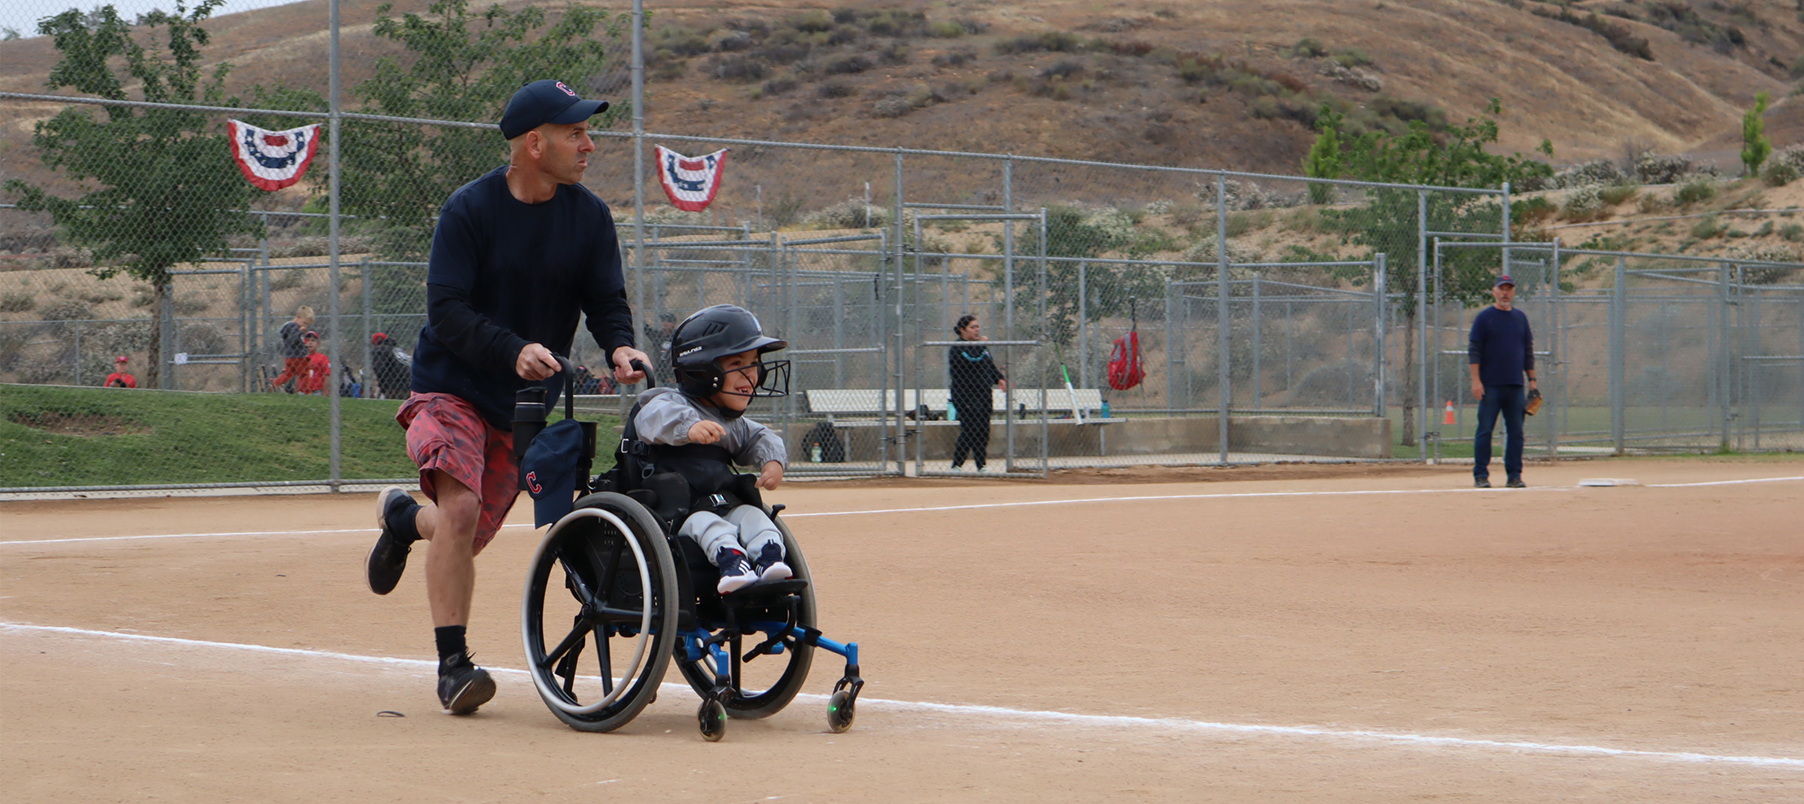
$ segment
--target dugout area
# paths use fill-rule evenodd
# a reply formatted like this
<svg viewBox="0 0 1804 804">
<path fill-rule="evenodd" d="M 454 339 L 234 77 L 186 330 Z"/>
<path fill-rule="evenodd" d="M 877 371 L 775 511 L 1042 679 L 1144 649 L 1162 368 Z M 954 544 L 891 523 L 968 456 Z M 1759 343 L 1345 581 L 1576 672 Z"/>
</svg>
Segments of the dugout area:
<svg viewBox="0 0 1804 804">
<path fill-rule="evenodd" d="M 1529 490 L 1470 490 L 1469 468 L 1357 466 L 1037 482 L 891 481 L 787 484 L 772 496 L 809 555 L 824 630 L 858 634 L 871 677 L 854 731 L 831 735 L 818 714 L 835 674 L 815 673 L 794 706 L 767 720 L 735 722 L 731 740 L 707 744 L 694 733 L 694 699 L 677 680 L 633 722 L 613 734 L 575 733 L 551 716 L 521 671 L 520 591 L 537 538 L 525 503 L 482 557 L 470 641 L 478 660 L 497 671 L 498 696 L 472 719 L 441 716 L 432 692 L 432 645 L 419 551 L 396 593 L 378 598 L 364 589 L 361 563 L 371 541 L 370 494 L 0 502 L 0 786 L 9 802 L 125 800 L 264 801 L 1281 801 L 1390 802 L 1447 797 L 1513 802 L 1804 801 L 1804 541 L 1804 458 L 1638 459 L 1529 466 Z M 1579 488 L 1583 478 L 1635 478 L 1639 487 Z"/>
</svg>

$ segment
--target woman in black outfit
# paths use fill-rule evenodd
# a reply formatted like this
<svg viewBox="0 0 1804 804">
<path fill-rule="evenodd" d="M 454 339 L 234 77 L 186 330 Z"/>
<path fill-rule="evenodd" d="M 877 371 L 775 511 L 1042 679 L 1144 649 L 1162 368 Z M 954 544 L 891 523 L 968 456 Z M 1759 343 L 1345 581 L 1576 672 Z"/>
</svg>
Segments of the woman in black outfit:
<svg viewBox="0 0 1804 804">
<path fill-rule="evenodd" d="M 963 343 L 951 347 L 948 359 L 951 401 L 960 424 L 951 465 L 954 470 L 960 468 L 967 456 L 973 457 L 977 470 L 982 471 L 986 462 L 991 416 L 993 409 L 991 388 L 1001 382 L 1006 389 L 1006 379 L 998 369 L 987 346 L 976 316 L 968 314 L 958 320 L 955 333 Z"/>
</svg>

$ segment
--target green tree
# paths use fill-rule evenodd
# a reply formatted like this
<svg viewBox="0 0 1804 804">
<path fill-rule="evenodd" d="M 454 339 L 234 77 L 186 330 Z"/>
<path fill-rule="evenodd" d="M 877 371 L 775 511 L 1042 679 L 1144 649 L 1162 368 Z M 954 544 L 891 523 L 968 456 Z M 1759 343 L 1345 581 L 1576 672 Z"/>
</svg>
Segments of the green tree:
<svg viewBox="0 0 1804 804">
<path fill-rule="evenodd" d="M 1744 144 L 1739 155 L 1750 177 L 1758 175 L 1760 167 L 1772 152 L 1772 145 L 1764 133 L 1763 115 L 1767 111 L 1769 103 L 1769 92 L 1761 91 L 1756 96 L 1756 105 L 1745 114 L 1742 121 L 1742 135 Z"/>
<path fill-rule="evenodd" d="M 1420 247 L 1420 213 L 1425 206 L 1427 231 L 1495 233 L 1502 217 L 1499 203 L 1493 197 L 1397 189 L 1371 190 L 1368 203 L 1354 210 L 1323 210 L 1323 217 L 1345 234 L 1343 242 L 1387 255 L 1387 291 L 1400 295 L 1405 316 L 1404 411 L 1403 444 L 1414 445 L 1416 400 L 1415 337 L 1418 310 L 1415 303 L 1416 269 Z M 1480 116 L 1435 133 L 1418 120 L 1401 136 L 1378 130 L 1340 139 L 1346 173 L 1354 179 L 1378 182 L 1486 189 L 1551 175 L 1551 168 L 1523 154 L 1495 155 L 1486 150 L 1498 141 L 1501 104 L 1493 98 Z M 1478 249 L 1454 249 L 1444 254 L 1440 297 L 1472 305 L 1486 298 L 1499 255 Z M 1354 269 L 1341 273 L 1341 279 L 1369 286 L 1374 278 L 1369 269 Z M 1539 150 L 1550 157 L 1552 145 L 1544 140 Z"/>
<path fill-rule="evenodd" d="M 168 304 L 171 266 L 227 253 L 229 235 L 258 232 L 257 221 L 243 212 L 256 193 L 227 157 L 229 146 L 222 130 L 203 113 L 178 109 L 72 105 L 34 127 L 33 143 L 45 165 L 92 189 L 77 198 L 64 198 L 15 178 L 5 188 L 18 196 L 20 209 L 48 212 L 71 241 L 92 249 L 96 275 L 105 279 L 122 271 L 151 285 L 159 312 Z M 144 102 L 221 105 L 226 65 L 218 65 L 208 77 L 201 67 L 200 47 L 208 43 L 208 34 L 200 25 L 224 0 L 203 0 L 190 12 L 177 2 L 174 14 L 153 10 L 135 27 L 123 21 L 111 5 L 89 14 L 73 9 L 40 22 L 39 33 L 52 37 L 60 58 L 49 74 L 47 86 L 114 100 L 128 100 L 127 87 L 135 87 Z M 147 386 L 160 386 L 161 328 L 153 327 Z"/>
<path fill-rule="evenodd" d="M 1323 104 L 1316 125 L 1318 135 L 1312 147 L 1304 158 L 1302 167 L 1306 176 L 1314 178 L 1340 179 L 1343 171 L 1340 142 L 1341 115 L 1333 111 L 1329 105 Z M 1311 203 L 1319 205 L 1331 202 L 1334 198 L 1336 187 L 1330 184 L 1310 183 L 1307 189 Z"/>
<path fill-rule="evenodd" d="M 354 91 L 368 114 L 488 123 L 497 121 L 516 88 L 534 79 L 555 78 L 578 83 L 577 91 L 593 95 L 592 83 L 603 72 L 605 52 L 596 28 L 615 36 L 630 24 L 630 15 L 572 6 L 554 24 L 542 7 L 510 11 L 497 4 L 472 15 L 468 0 L 436 0 L 427 13 L 390 16 L 391 4 L 380 5 L 373 32 L 403 48 L 403 56 L 379 59 L 372 77 Z M 343 124 L 341 208 L 366 220 L 379 221 L 378 248 L 388 257 L 419 260 L 427 254 L 438 210 L 455 189 L 506 162 L 506 144 L 496 129 L 353 121 Z M 615 102 L 601 123 L 631 118 L 630 102 Z"/>
</svg>

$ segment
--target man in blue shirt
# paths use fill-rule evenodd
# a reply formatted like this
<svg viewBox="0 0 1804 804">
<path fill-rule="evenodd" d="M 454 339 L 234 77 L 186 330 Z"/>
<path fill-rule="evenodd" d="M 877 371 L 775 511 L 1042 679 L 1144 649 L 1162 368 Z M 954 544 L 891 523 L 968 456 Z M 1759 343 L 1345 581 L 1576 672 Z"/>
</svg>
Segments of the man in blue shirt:
<svg viewBox="0 0 1804 804">
<path fill-rule="evenodd" d="M 378 496 L 380 536 L 365 562 L 369 585 L 376 594 L 388 594 L 400 580 L 412 542 L 425 538 L 433 545 L 426 558 L 426 587 L 440 659 L 438 693 L 447 714 L 469 715 L 494 695 L 494 680 L 469 657 L 465 637 L 474 593 L 475 557 L 498 531 L 519 492 L 511 425 L 515 392 L 534 383 L 547 387 L 549 409 L 564 385 L 556 355 L 569 355 L 580 314 L 613 365 L 616 379 L 624 385 L 644 378 L 631 364 L 650 359 L 635 347 L 616 233 L 610 208 L 580 183 L 595 145 L 588 134 L 589 118 L 607 108 L 606 102 L 583 100 L 560 81 L 544 80 L 528 84 L 513 95 L 499 125 L 511 148 L 509 163 L 461 187 L 446 201 L 434 231 L 427 278 L 428 317 L 415 349 L 410 396 L 397 414 L 429 504 L 421 506 L 397 486 Z"/>
<path fill-rule="evenodd" d="M 1523 426 L 1527 392 L 1523 384 L 1526 377 L 1528 391 L 1536 388 L 1532 332 L 1526 314 L 1512 307 L 1516 288 L 1510 275 L 1504 274 L 1495 281 L 1492 293 L 1495 304 L 1478 312 L 1470 331 L 1468 353 L 1473 396 L 1479 399 L 1478 426 L 1474 443 L 1475 456 L 1474 473 L 1476 488 L 1489 488 L 1489 465 L 1492 449 L 1492 434 L 1499 412 L 1503 415 L 1507 429 L 1504 462 L 1508 488 L 1526 488 L 1521 478 L 1524 441 Z"/>
</svg>

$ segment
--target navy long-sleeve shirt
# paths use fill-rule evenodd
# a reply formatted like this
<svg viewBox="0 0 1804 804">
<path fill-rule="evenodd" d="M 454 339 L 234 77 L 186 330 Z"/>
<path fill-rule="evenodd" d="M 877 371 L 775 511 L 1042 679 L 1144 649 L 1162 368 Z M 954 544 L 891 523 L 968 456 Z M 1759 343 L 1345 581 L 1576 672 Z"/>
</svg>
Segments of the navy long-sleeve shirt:
<svg viewBox="0 0 1804 804">
<path fill-rule="evenodd" d="M 1485 385 L 1525 385 L 1525 372 L 1534 369 L 1533 336 L 1527 316 L 1520 309 L 1501 310 L 1492 305 L 1479 312 L 1475 318 L 1470 332 L 1468 354 L 1469 364 L 1478 365 L 1480 381 Z"/>
<path fill-rule="evenodd" d="M 535 342 L 560 355 L 569 355 L 580 313 L 598 344 L 611 356 L 618 347 L 633 345 L 630 309 L 627 302 L 616 230 L 608 206 L 582 185 L 560 185 L 552 199 L 535 205 L 521 202 L 507 189 L 505 166 L 482 176 L 454 192 L 444 205 L 431 248 L 427 279 L 428 319 L 420 334 L 410 385 L 415 392 L 452 394 L 469 402 L 495 427 L 510 431 L 515 392 L 529 384 L 514 371 L 517 358 L 524 346 Z M 549 406 L 565 381 L 561 374 L 545 381 Z"/>
</svg>

